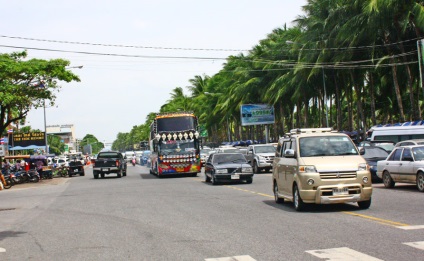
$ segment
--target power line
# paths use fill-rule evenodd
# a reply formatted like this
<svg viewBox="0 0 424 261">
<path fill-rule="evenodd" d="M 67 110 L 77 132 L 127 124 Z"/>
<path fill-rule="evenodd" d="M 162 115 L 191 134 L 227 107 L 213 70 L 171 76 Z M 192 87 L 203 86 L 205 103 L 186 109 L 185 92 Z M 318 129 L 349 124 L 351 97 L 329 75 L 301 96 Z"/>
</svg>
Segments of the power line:
<svg viewBox="0 0 424 261">
<path fill-rule="evenodd" d="M 10 36 L 0 35 L 0 37 L 4 38 L 15 39 L 46 42 L 59 43 L 69 44 L 82 45 L 86 45 L 97 46 L 110 47 L 129 48 L 148 49 L 169 50 L 173 50 L 196 51 L 214 51 L 235 52 L 235 51 L 242 52 L 246 52 L 250 50 L 234 49 L 224 49 L 202 48 L 192 48 L 170 47 L 163 47 L 147 46 L 125 45 L 112 44 L 94 43 L 82 42 L 68 41 L 52 40 L 46 39 L 30 38 L 26 37 Z"/>
</svg>

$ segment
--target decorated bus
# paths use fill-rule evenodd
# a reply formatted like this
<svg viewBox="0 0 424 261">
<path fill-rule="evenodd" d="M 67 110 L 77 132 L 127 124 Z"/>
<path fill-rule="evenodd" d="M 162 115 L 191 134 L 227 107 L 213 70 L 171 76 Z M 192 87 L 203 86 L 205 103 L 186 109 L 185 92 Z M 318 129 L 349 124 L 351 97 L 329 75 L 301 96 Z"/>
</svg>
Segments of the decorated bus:
<svg viewBox="0 0 424 261">
<path fill-rule="evenodd" d="M 151 164 L 150 173 L 162 177 L 166 175 L 185 174 L 189 174 L 194 177 L 201 171 L 200 154 L 200 145 L 197 116 L 190 112 L 180 112 L 176 113 L 172 113 L 158 114 L 155 118 L 150 127 L 150 137 L 149 142 L 151 153 Z"/>
</svg>

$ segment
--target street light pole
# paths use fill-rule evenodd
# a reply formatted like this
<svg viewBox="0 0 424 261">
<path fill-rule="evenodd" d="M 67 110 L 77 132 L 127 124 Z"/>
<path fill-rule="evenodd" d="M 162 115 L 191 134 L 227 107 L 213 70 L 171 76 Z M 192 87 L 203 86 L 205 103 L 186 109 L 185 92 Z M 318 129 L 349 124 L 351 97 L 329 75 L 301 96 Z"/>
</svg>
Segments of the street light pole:
<svg viewBox="0 0 424 261">
<path fill-rule="evenodd" d="M 44 128 L 45 134 L 44 132 L 45 138 L 45 153 L 48 154 L 49 154 L 48 143 L 47 135 L 46 120 L 46 113 L 45 102 L 45 98 L 43 102 L 44 116 Z"/>
</svg>

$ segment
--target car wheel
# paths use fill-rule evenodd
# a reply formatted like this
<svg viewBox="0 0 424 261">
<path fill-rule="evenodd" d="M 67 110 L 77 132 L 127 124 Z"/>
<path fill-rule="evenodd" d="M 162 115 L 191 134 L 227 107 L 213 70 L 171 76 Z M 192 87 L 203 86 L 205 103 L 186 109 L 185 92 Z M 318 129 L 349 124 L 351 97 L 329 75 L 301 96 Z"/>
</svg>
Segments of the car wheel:
<svg viewBox="0 0 424 261">
<path fill-rule="evenodd" d="M 211 175 L 211 181 L 212 185 L 217 185 L 218 183 L 214 175 Z"/>
<path fill-rule="evenodd" d="M 259 173 L 260 171 L 259 167 L 258 166 L 256 161 L 254 161 L 253 172 L 255 173 Z"/>
<path fill-rule="evenodd" d="M 424 174 L 423 172 L 419 172 L 417 175 L 416 180 L 417 187 L 420 192 L 424 192 Z"/>
<path fill-rule="evenodd" d="M 371 203 L 371 199 L 366 201 L 361 201 L 357 202 L 360 209 L 368 209 L 370 207 Z"/>
<path fill-rule="evenodd" d="M 296 210 L 297 211 L 301 211 L 305 209 L 305 204 L 301 198 L 300 195 L 297 185 L 295 185 L 293 189 L 293 200 L 294 206 Z"/>
<path fill-rule="evenodd" d="M 120 178 L 122 177 L 122 170 L 121 170 L 117 173 L 117 177 Z"/>
<path fill-rule="evenodd" d="M 205 182 L 207 183 L 211 181 L 211 178 L 208 176 L 207 175 L 205 172 L 204 176 L 205 174 Z"/>
<path fill-rule="evenodd" d="M 279 203 L 284 203 L 284 198 L 279 198 L 278 195 L 278 186 L 276 182 L 274 184 L 274 198 L 276 203 L 281 204 Z"/>
<path fill-rule="evenodd" d="M 101 173 L 101 177 L 102 179 L 105 178 L 105 174 L 103 173 Z"/>
<path fill-rule="evenodd" d="M 123 172 L 123 176 L 127 176 L 127 171 L 126 168 Z"/>
<path fill-rule="evenodd" d="M 395 185 L 395 183 L 391 177 L 388 171 L 384 171 L 383 175 L 382 175 L 384 186 L 387 188 L 393 188 Z"/>
<path fill-rule="evenodd" d="M 94 179 L 98 179 L 99 178 L 99 174 L 95 171 L 93 173 Z"/>
<path fill-rule="evenodd" d="M 247 184 L 251 184 L 253 180 L 252 178 L 247 178 L 246 181 Z"/>
</svg>

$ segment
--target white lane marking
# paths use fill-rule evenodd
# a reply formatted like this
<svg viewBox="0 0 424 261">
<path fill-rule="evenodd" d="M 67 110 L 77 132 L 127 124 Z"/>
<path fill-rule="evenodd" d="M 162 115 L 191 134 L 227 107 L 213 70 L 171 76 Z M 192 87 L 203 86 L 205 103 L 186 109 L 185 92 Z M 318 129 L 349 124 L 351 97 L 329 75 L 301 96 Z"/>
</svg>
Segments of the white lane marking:
<svg viewBox="0 0 424 261">
<path fill-rule="evenodd" d="M 241 256 L 226 257 L 216 258 L 210 258 L 204 260 L 206 261 L 257 261 L 248 255 L 243 255 Z"/>
<path fill-rule="evenodd" d="M 0 248 L 0 254 L 2 252 L 6 252 L 6 249 L 2 248 Z"/>
<path fill-rule="evenodd" d="M 423 250 L 424 250 L 424 241 L 420 241 L 416 242 L 412 242 L 402 243 L 404 244 L 418 249 Z"/>
<path fill-rule="evenodd" d="M 371 261 L 382 261 L 382 260 L 362 253 L 351 249 L 346 247 L 342 247 L 340 248 L 324 249 L 318 250 L 314 250 L 304 251 L 306 252 L 317 257 L 322 259 L 326 259 L 326 261 L 341 261 L 339 260 L 348 261 L 358 261 L 362 260 Z"/>
<path fill-rule="evenodd" d="M 424 229 L 424 225 L 414 225 L 412 226 L 398 226 L 396 227 L 404 230 L 413 230 L 420 229 Z"/>
</svg>

